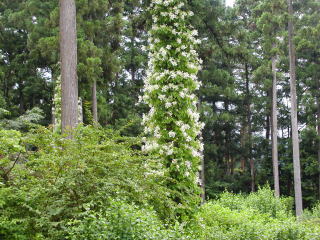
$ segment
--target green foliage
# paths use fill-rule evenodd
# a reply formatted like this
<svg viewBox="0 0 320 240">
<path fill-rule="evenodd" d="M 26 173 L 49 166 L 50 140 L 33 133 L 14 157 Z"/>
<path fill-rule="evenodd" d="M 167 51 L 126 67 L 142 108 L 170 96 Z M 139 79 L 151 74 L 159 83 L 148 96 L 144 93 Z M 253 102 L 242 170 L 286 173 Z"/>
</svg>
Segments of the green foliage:
<svg viewBox="0 0 320 240">
<path fill-rule="evenodd" d="M 144 150 L 148 152 L 155 152 L 161 156 L 161 161 L 165 174 L 172 180 L 167 183 L 167 187 L 172 189 L 176 195 L 170 196 L 180 207 L 176 208 L 176 215 L 182 218 L 188 217 L 200 202 L 199 173 L 199 167 L 202 157 L 203 145 L 199 138 L 203 125 L 199 120 L 200 115 L 197 109 L 198 99 L 194 93 L 201 85 L 197 78 L 197 73 L 201 69 L 200 65 L 202 61 L 198 58 L 196 47 L 201 41 L 197 39 L 198 31 L 188 25 L 189 17 L 195 14 L 185 8 L 186 1 L 167 0 L 169 1 L 155 1 L 151 3 L 150 8 L 153 18 L 152 28 L 149 32 L 149 61 L 147 75 L 145 80 L 144 95 L 143 99 L 150 108 L 149 113 L 143 117 L 143 124 L 145 128 L 145 133 L 149 134 Z"/>
<path fill-rule="evenodd" d="M 33 128 L 36 128 L 41 123 L 44 118 L 43 110 L 37 107 L 34 108 L 26 111 L 26 113 L 22 115 L 15 119 L 0 119 L 0 130 L 1 128 L 8 129 L 13 129 L 18 130 L 27 131 Z"/>
<path fill-rule="evenodd" d="M 52 113 L 54 117 L 54 124 L 53 122 L 54 131 L 60 132 L 61 130 L 61 112 L 62 114 L 61 97 L 62 92 L 61 85 L 61 76 L 57 76 L 59 77 L 56 79 L 54 91 L 53 105 L 53 109 Z"/>
<path fill-rule="evenodd" d="M 0 141 L 1 177 L 0 186 L 0 238 L 4 240 L 36 240 L 85 239 L 89 240 L 104 239 L 127 239 L 137 240 L 141 239 L 204 240 L 251 240 L 310 240 L 319 238 L 320 226 L 317 221 L 319 207 L 314 207 L 313 218 L 297 222 L 291 212 L 291 198 L 275 198 L 269 186 L 247 196 L 224 192 L 218 200 L 206 203 L 199 209 L 194 209 L 195 215 L 191 216 L 188 222 L 176 223 L 173 219 L 176 205 L 170 198 L 171 190 L 162 184 L 169 180 L 155 173 L 157 160 L 154 156 L 142 154 L 140 140 L 132 137 L 122 137 L 110 130 L 80 126 L 74 134 L 74 140 L 69 140 L 45 128 L 39 128 L 25 134 L 12 130 L 0 130 Z M 172 220 L 167 224 L 168 219 Z"/>
<path fill-rule="evenodd" d="M 170 202 L 167 198 L 169 192 L 161 186 L 162 178 L 149 173 L 146 162 L 152 160 L 150 156 L 146 157 L 138 149 L 140 144 L 137 139 L 120 137 L 111 131 L 104 131 L 90 127 L 78 128 L 73 141 L 67 140 L 47 129 L 41 128 L 26 135 L 21 143 L 17 142 L 20 136 L 18 132 L 8 132 L 6 139 L 13 139 L 5 150 L 7 154 L 12 154 L 24 146 L 28 146 L 27 151 L 23 156 L 24 161 L 19 163 L 11 170 L 7 181 L 3 181 L 6 185 L 1 186 L 0 207 L 1 217 L 0 238 L 5 240 L 24 239 L 16 234 L 20 234 L 27 239 L 36 239 L 37 234 L 45 239 L 63 239 L 67 232 L 68 223 L 72 220 L 80 220 L 88 204 L 93 204 L 95 211 L 99 212 L 99 209 L 104 209 L 109 206 L 110 199 L 119 199 L 143 206 L 151 206 L 156 209 L 160 216 L 169 216 L 171 209 Z"/>
<path fill-rule="evenodd" d="M 257 193 L 250 193 L 249 195 L 235 194 L 227 192 L 224 192 L 217 201 L 220 205 L 231 209 L 232 210 L 241 210 L 250 208 L 251 209 L 267 215 L 273 218 L 285 219 L 289 217 L 293 217 L 292 213 L 293 203 L 293 199 L 290 197 L 275 198 L 274 193 L 269 186 L 260 189 Z"/>
<path fill-rule="evenodd" d="M 178 237 L 179 233 L 174 231 L 172 227 L 164 225 L 159 219 L 156 213 L 149 209 L 141 209 L 134 205 L 125 203 L 121 201 L 112 200 L 107 208 L 105 212 L 98 212 L 90 210 L 86 211 L 83 215 L 83 219 L 79 221 L 75 221 L 70 224 L 72 226 L 70 230 L 68 239 L 75 240 L 94 240 L 98 239 L 105 240 L 115 240 L 119 239 L 124 240 L 140 240 L 163 239 L 181 239 L 176 237 Z"/>
<path fill-rule="evenodd" d="M 268 188 L 263 188 L 257 192 L 248 196 L 224 193 L 219 200 L 209 202 L 202 206 L 201 210 L 196 215 L 195 225 L 192 227 L 201 234 L 198 239 L 206 239 L 219 240 L 223 239 L 230 240 L 256 240 L 260 239 L 271 240 L 303 240 L 318 239 L 320 236 L 320 228 L 315 227 L 309 223 L 296 221 L 292 214 L 288 209 L 288 198 L 278 199 L 274 197 L 274 193 Z"/>
</svg>

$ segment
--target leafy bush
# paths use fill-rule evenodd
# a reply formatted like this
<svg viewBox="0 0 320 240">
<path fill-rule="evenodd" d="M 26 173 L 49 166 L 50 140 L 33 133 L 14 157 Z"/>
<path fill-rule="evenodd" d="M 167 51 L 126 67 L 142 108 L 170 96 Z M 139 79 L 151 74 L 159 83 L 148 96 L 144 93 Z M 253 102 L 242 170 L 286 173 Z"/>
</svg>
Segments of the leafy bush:
<svg viewBox="0 0 320 240">
<path fill-rule="evenodd" d="M 37 128 L 25 134 L 15 130 L 0 130 L 0 240 L 59 240 L 63 239 L 110 240 L 169 239 L 178 240 L 320 240 L 319 205 L 303 220 L 297 222 L 292 213 L 292 198 L 275 198 L 270 187 L 261 188 L 258 192 L 247 195 L 223 193 L 218 200 L 206 203 L 199 209 L 193 209 L 196 213 L 188 222 L 176 223 L 172 216 L 178 206 L 169 197 L 172 193 L 163 183 L 168 181 L 157 167 L 158 160 L 155 156 L 142 154 L 140 139 L 121 136 L 113 131 L 90 127 L 80 127 L 75 131 L 73 140 L 69 140 L 47 128 Z"/>
<path fill-rule="evenodd" d="M 259 188 L 259 192 L 250 193 L 249 195 L 237 194 L 226 192 L 222 193 L 218 201 L 221 205 L 229 208 L 233 210 L 237 210 L 248 209 L 248 208 L 253 209 L 259 212 L 259 213 L 268 214 L 270 217 L 286 219 L 288 217 L 292 217 L 293 215 L 292 208 L 293 210 L 293 199 L 290 197 L 275 198 L 274 193 L 268 185 L 263 188 Z"/>
<path fill-rule="evenodd" d="M 164 225 L 159 219 L 155 211 L 148 209 L 142 209 L 134 205 L 122 202 L 123 201 L 111 201 L 109 207 L 103 212 L 99 212 L 89 210 L 83 214 L 83 219 L 74 221 L 70 225 L 72 226 L 70 230 L 68 239 L 75 240 L 94 240 L 98 239 L 103 240 L 134 240 L 169 239 L 183 239 L 180 232 L 169 226 Z"/>
<path fill-rule="evenodd" d="M 20 158 L 21 153 L 25 152 L 25 148 L 22 146 L 20 144 L 22 140 L 22 136 L 20 132 L 19 131 L 11 130 L 1 130 L 0 128 L 0 183 L 3 182 L 5 183 L 9 181 L 9 177 L 11 172 L 16 165 L 18 161 Z"/>
<path fill-rule="evenodd" d="M 30 129 L 38 127 L 38 124 L 44 119 L 44 115 L 42 110 L 40 108 L 36 107 L 32 109 L 27 111 L 26 112 L 26 113 L 22 115 L 15 119 L 7 119 L 3 117 L 10 115 L 9 114 L 9 113 L 0 108 L 0 128 L 17 130 L 26 131 L 30 130 Z"/>
<path fill-rule="evenodd" d="M 143 206 L 151 206 L 164 216 L 170 214 L 170 202 L 166 197 L 170 194 L 161 185 L 162 177 L 154 174 L 147 174 L 150 170 L 145 162 L 152 161 L 152 157 L 143 155 L 140 150 L 139 141 L 134 138 L 123 138 L 113 132 L 89 127 L 80 127 L 75 134 L 74 140 L 68 140 L 45 128 L 41 128 L 24 136 L 20 146 L 27 146 L 27 150 L 24 156 L 25 160 L 12 169 L 9 180 L 0 190 L 0 210 L 1 214 L 0 221 L 0 239 L 7 240 L 40 238 L 53 240 L 58 239 L 64 239 L 68 228 L 67 224 L 71 219 L 75 220 L 81 218 L 87 204 L 94 202 L 95 211 L 99 211 L 109 205 L 110 199 L 120 199 Z"/>
<path fill-rule="evenodd" d="M 307 223 L 297 221 L 289 209 L 291 200 L 287 198 L 275 198 L 269 187 L 261 188 L 257 193 L 253 193 L 247 196 L 228 193 L 223 193 L 220 199 L 209 202 L 202 206 L 201 210 L 197 213 L 196 218 L 192 227 L 198 234 L 198 239 L 223 240 L 288 240 L 303 240 L 320 239 L 320 229 Z"/>
</svg>

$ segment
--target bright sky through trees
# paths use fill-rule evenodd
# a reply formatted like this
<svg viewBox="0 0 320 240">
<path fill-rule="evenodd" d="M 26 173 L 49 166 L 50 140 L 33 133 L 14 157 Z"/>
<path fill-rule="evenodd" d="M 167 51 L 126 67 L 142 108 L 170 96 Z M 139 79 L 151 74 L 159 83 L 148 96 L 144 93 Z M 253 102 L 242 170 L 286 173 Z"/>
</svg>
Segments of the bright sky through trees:
<svg viewBox="0 0 320 240">
<path fill-rule="evenodd" d="M 226 5 L 229 6 L 233 6 L 235 2 L 235 0 L 226 0 Z"/>
</svg>

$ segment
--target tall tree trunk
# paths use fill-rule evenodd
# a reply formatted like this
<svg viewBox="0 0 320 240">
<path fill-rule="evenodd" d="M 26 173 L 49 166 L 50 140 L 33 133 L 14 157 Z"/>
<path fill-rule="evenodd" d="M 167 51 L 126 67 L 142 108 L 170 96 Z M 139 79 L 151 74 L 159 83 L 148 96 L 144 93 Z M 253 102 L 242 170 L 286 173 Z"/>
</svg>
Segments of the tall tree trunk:
<svg viewBox="0 0 320 240">
<path fill-rule="evenodd" d="M 319 200 L 320 198 L 320 79 L 318 80 L 317 81 L 317 93 L 316 97 L 317 109 L 317 130 L 319 142 L 318 145 L 318 158 L 319 174 Z"/>
<path fill-rule="evenodd" d="M 265 137 L 266 135 L 266 140 L 269 140 L 270 138 L 270 116 L 268 111 L 266 118 L 266 133 Z M 267 97 L 269 98 L 269 94 Z"/>
<path fill-rule="evenodd" d="M 242 173 L 245 173 L 246 169 L 247 154 L 246 153 L 246 140 L 247 126 L 245 124 L 245 120 L 241 127 L 240 132 L 240 144 L 242 151 L 240 163 L 241 167 L 240 168 L 242 171 Z"/>
<path fill-rule="evenodd" d="M 226 151 L 226 157 L 228 169 L 227 171 L 227 175 L 232 175 L 233 173 L 233 162 L 231 154 L 231 133 L 229 123 L 227 123 L 225 127 L 225 131 Z M 229 102 L 227 99 L 225 102 L 225 111 L 228 112 L 229 112 Z"/>
<path fill-rule="evenodd" d="M 23 85 L 21 80 L 19 83 L 19 113 L 22 114 L 25 112 L 24 103 L 23 89 Z"/>
<path fill-rule="evenodd" d="M 293 23 L 292 19 L 293 17 L 293 13 L 292 0 L 288 0 L 289 21 L 288 26 L 289 51 L 290 63 L 290 79 L 291 101 L 291 114 L 292 136 L 293 154 L 294 176 L 295 201 L 296 212 L 296 216 L 299 217 L 303 214 L 302 194 L 301 185 L 300 161 L 299 142 L 298 130 L 297 107 L 296 81 L 296 62 L 295 64 L 296 58 L 295 47 L 293 41 Z"/>
<path fill-rule="evenodd" d="M 94 77 L 92 84 L 92 109 L 93 123 L 95 126 L 98 122 L 98 112 L 97 95 L 97 82 L 95 78 Z M 89 38 L 93 45 L 94 44 L 95 46 L 94 38 L 94 34 L 92 34 Z M 89 17 L 89 21 L 93 22 L 92 21 L 94 14 L 95 13 L 91 13 Z M 91 1 L 88 1 L 88 7 L 90 10 L 91 6 Z M 91 52 L 92 56 L 94 56 L 94 54 L 95 53 Z"/>
<path fill-rule="evenodd" d="M 246 88 L 246 112 L 247 132 L 247 137 L 246 141 L 247 149 L 247 157 L 249 160 L 250 165 L 251 185 L 251 192 L 255 192 L 255 165 L 254 160 L 252 154 L 252 138 L 251 109 L 251 105 L 250 107 L 251 102 L 249 80 L 249 69 L 248 64 L 245 64 L 245 68 Z"/>
<path fill-rule="evenodd" d="M 276 57 L 272 57 L 272 72 L 273 76 L 272 93 L 272 156 L 273 168 L 274 184 L 275 196 L 278 197 L 280 196 L 279 178 L 278 159 L 278 143 L 277 112 L 277 80 L 276 61 Z"/>
<path fill-rule="evenodd" d="M 267 111 L 266 118 L 266 126 L 265 131 L 266 129 L 266 140 L 268 140 L 269 142 L 270 137 L 271 133 L 270 135 L 271 129 L 271 125 L 270 127 L 271 119 L 269 118 L 273 118 L 269 115 L 271 115 L 269 111 Z M 271 88 L 267 90 L 267 99 L 270 99 L 270 97 L 272 94 L 272 86 Z"/>
<path fill-rule="evenodd" d="M 95 125 L 98 121 L 98 117 L 97 102 L 97 84 L 96 80 L 93 81 L 92 90 L 92 107 L 93 119 Z"/>
<path fill-rule="evenodd" d="M 60 0 L 60 46 L 61 68 L 62 92 L 62 132 L 72 129 L 76 127 L 78 123 L 78 92 L 77 69 L 77 43 L 76 20 L 76 8 L 74 0 Z"/>
</svg>

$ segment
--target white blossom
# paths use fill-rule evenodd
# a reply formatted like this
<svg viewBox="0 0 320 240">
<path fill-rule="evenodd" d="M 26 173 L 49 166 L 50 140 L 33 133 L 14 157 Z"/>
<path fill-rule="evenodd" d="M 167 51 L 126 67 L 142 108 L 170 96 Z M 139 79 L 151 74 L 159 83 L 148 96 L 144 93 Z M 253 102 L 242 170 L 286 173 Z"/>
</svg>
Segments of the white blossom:
<svg viewBox="0 0 320 240">
<path fill-rule="evenodd" d="M 169 132 L 169 137 L 174 138 L 176 135 L 176 133 L 172 131 Z"/>
</svg>

